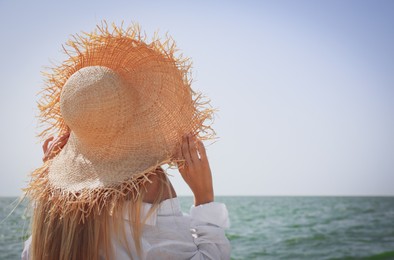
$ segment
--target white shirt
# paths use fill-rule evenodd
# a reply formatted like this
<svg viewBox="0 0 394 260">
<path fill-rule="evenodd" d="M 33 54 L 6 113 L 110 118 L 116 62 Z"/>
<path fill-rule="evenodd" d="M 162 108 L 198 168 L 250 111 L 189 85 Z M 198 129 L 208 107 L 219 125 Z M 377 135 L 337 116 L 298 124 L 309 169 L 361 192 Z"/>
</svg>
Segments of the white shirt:
<svg viewBox="0 0 394 260">
<path fill-rule="evenodd" d="M 195 260 L 200 259 L 230 259 L 230 244 L 225 235 L 224 229 L 229 227 L 229 223 L 228 212 L 225 204 L 214 202 L 200 205 L 196 207 L 192 206 L 190 211 L 190 215 L 183 214 L 180 209 L 178 198 L 173 198 L 161 202 L 155 214 L 152 214 L 147 221 L 141 238 L 142 244 L 142 255 L 141 259 L 191 259 Z M 116 238 L 113 242 L 115 259 L 130 259 L 128 252 Z M 127 241 L 130 241 L 129 246 L 132 252 L 133 259 L 139 259 L 135 252 L 131 231 L 128 227 L 126 230 Z M 22 253 L 22 260 L 28 260 L 31 241 L 31 236 L 25 243 L 24 249 Z M 144 202 L 142 214 L 146 214 L 152 205 Z M 129 221 L 126 216 L 125 221 Z"/>
</svg>

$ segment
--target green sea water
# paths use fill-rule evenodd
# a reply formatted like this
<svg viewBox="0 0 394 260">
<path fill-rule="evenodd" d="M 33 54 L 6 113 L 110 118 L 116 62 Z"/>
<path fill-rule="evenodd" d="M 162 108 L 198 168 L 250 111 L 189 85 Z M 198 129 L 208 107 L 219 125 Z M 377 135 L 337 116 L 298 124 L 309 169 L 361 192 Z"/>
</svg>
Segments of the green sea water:
<svg viewBox="0 0 394 260">
<path fill-rule="evenodd" d="M 225 202 L 230 213 L 231 227 L 226 233 L 232 245 L 232 259 L 372 259 L 394 259 L 394 197 L 217 197 L 217 201 Z M 16 198 L 0 198 L 0 259 L 20 259 L 23 242 L 27 237 L 29 220 L 25 217 L 23 205 L 19 205 L 9 217 L 7 216 L 13 208 Z M 187 212 L 192 202 L 192 197 L 180 197 L 182 210 Z"/>
</svg>

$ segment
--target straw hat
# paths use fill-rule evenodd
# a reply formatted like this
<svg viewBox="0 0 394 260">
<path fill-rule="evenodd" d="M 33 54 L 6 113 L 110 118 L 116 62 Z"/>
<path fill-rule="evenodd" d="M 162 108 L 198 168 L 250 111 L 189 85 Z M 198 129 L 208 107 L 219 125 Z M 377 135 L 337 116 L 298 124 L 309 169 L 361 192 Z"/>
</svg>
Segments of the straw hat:
<svg viewBox="0 0 394 260">
<path fill-rule="evenodd" d="M 147 181 L 146 177 L 162 164 L 174 164 L 177 160 L 174 155 L 183 135 L 191 132 L 203 139 L 212 138 L 214 133 L 206 121 L 212 118 L 212 112 L 207 101 L 203 101 L 202 96 L 191 89 L 190 70 L 190 62 L 180 56 L 175 56 L 176 48 L 172 39 L 167 37 L 163 42 L 155 36 L 149 44 L 146 37 L 142 37 L 138 26 L 134 25 L 124 29 L 115 25 L 111 28 L 104 22 L 91 33 L 73 36 L 64 49 L 69 58 L 46 75 L 47 81 L 42 98 L 39 102 L 40 113 L 40 123 L 50 124 L 39 136 L 44 139 L 53 134 L 60 134 L 71 131 L 68 142 L 58 155 L 33 172 L 27 192 L 34 199 L 51 197 L 52 202 L 55 197 L 64 212 L 78 201 L 89 203 L 94 196 L 99 197 L 103 194 L 113 202 L 123 196 L 128 191 L 133 191 L 134 197 L 138 195 L 139 185 Z M 105 200 L 98 200 L 105 204 Z"/>
</svg>

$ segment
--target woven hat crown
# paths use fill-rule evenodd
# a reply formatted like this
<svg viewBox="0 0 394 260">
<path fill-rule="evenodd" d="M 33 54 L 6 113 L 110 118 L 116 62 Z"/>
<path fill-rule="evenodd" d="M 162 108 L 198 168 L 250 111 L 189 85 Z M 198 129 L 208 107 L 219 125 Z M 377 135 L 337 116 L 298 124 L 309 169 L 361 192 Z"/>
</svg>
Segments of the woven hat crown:
<svg viewBox="0 0 394 260">
<path fill-rule="evenodd" d="M 132 87 L 128 88 L 117 74 L 109 68 L 101 66 L 91 66 L 83 68 L 76 72 L 68 79 L 63 88 L 60 99 L 60 108 L 65 122 L 80 139 L 81 141 L 91 145 L 102 145 L 110 142 L 127 127 L 127 124 L 132 124 L 132 115 L 137 106 Z"/>
</svg>

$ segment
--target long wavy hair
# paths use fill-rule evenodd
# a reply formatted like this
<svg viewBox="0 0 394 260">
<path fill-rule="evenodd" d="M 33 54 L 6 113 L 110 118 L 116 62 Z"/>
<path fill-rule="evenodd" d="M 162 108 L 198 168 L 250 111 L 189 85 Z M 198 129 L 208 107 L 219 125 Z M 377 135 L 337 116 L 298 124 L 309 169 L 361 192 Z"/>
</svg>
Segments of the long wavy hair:
<svg viewBox="0 0 394 260">
<path fill-rule="evenodd" d="M 30 255 L 32 260 L 51 260 L 55 259 L 64 260 L 81 260 L 114 259 L 113 243 L 116 241 L 121 244 L 132 260 L 133 252 L 134 248 L 138 256 L 141 257 L 141 237 L 146 219 L 155 212 L 160 202 L 164 199 L 165 192 L 166 188 L 172 198 L 172 193 L 167 176 L 160 167 L 147 178 L 152 179 L 154 174 L 158 189 L 155 197 L 152 202 L 152 207 L 143 219 L 141 213 L 142 205 L 146 192 L 145 185 L 141 185 L 139 190 L 140 192 L 136 200 L 132 199 L 134 194 L 129 194 L 128 199 L 124 200 L 123 203 L 118 203 L 116 207 L 103 209 L 100 214 L 91 214 L 86 218 L 82 218 L 83 211 L 79 211 L 79 214 L 70 214 L 61 216 L 56 214 L 48 214 L 54 208 L 50 201 L 45 202 L 41 201 L 34 204 L 31 228 L 32 234 L 32 241 Z M 133 235 L 133 241 L 128 241 L 126 235 L 129 231 Z"/>
</svg>

